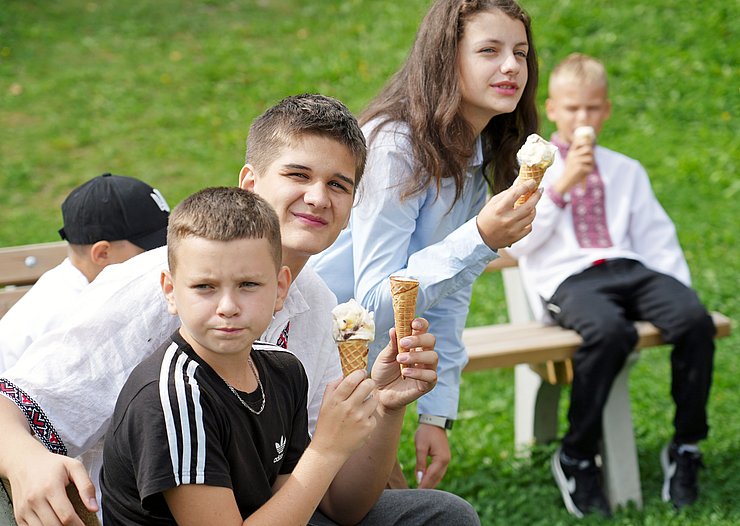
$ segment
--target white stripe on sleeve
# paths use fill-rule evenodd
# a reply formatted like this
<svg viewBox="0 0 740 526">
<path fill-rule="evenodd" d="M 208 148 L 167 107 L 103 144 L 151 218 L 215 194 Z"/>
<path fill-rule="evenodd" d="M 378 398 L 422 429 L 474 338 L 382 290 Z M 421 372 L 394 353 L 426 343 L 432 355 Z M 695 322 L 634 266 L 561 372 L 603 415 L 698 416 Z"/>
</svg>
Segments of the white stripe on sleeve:
<svg viewBox="0 0 740 526">
<path fill-rule="evenodd" d="M 194 411 L 194 418 L 196 427 L 197 437 L 196 479 L 195 484 L 204 484 L 204 475 L 206 455 L 206 451 L 205 447 L 206 441 L 203 419 L 203 412 L 200 400 L 200 394 L 198 382 L 194 378 L 198 363 L 193 360 L 189 363 L 187 371 L 192 392 Z"/>
<path fill-rule="evenodd" d="M 159 386 L 160 401 L 164 416 L 171 461 L 176 485 L 180 485 L 178 465 L 178 457 L 177 434 L 169 397 L 168 386 L 169 368 L 177 348 L 177 344 L 173 342 L 165 352 L 160 371 Z"/>
<path fill-rule="evenodd" d="M 182 484 L 190 484 L 191 437 L 190 436 L 190 424 L 188 412 L 188 394 L 184 382 L 184 365 L 188 361 L 188 357 L 185 353 L 181 353 L 175 366 L 174 373 L 174 380 L 177 399 L 177 405 L 179 412 L 180 428 L 182 435 L 182 457 L 180 466 L 180 470 L 182 478 Z"/>
</svg>

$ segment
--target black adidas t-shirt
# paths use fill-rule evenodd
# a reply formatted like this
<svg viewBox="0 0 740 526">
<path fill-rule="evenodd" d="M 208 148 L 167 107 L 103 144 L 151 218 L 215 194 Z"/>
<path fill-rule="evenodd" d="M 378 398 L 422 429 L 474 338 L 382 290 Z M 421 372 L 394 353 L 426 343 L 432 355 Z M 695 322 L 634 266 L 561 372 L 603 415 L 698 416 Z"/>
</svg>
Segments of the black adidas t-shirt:
<svg viewBox="0 0 740 526">
<path fill-rule="evenodd" d="M 271 488 L 278 475 L 291 473 L 309 442 L 307 423 L 307 377 L 299 360 L 292 354 L 268 343 L 254 342 L 252 355 L 265 391 L 266 402 L 262 414 L 256 415 L 245 408 L 215 372 L 176 332 L 160 349 L 134 369 L 120 393 L 105 441 L 103 470 L 101 477 L 103 516 L 106 526 L 122 524 L 159 525 L 176 524 L 161 492 L 182 484 L 202 484 L 232 488 L 243 519 L 249 516 L 272 496 Z M 262 397 L 259 388 L 252 393 L 238 393 L 253 409 L 259 409 Z"/>
</svg>

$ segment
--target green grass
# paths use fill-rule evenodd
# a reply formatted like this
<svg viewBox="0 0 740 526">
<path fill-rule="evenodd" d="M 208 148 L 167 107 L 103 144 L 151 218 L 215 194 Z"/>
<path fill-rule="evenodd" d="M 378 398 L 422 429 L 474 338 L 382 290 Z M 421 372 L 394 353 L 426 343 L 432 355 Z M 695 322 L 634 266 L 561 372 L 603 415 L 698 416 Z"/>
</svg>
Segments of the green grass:
<svg viewBox="0 0 740 526">
<path fill-rule="evenodd" d="M 244 156 L 244 141 L 250 120 L 285 95 L 314 90 L 339 98 L 358 112 L 405 58 L 427 0 L 335 0 L 143 1 L 136 2 L 7 0 L 0 13 L 0 246 L 55 240 L 60 221 L 59 205 L 70 188 L 104 171 L 140 177 L 159 187 L 172 204 L 205 185 L 234 184 Z M 708 307 L 740 320 L 737 270 L 739 237 L 740 87 L 740 6 L 737 2 L 564 0 L 522 0 L 532 17 L 542 72 L 539 101 L 544 101 L 544 84 L 553 64 L 574 50 L 602 57 L 609 71 L 614 111 L 600 142 L 641 160 L 651 175 L 655 191 L 677 226 L 700 295 Z M 610 524 L 740 524 L 740 447 L 738 335 L 718 341 L 715 380 L 710 403 L 711 436 L 704 446 L 707 468 L 702 474 L 703 498 L 691 510 L 676 516 L 658 497 L 660 483 L 659 450 L 670 435 L 668 348 L 648 349 L 630 375 L 645 509 L 620 511 Z M 547 464 L 553 445 L 538 446 L 528 461 L 513 455 L 513 374 L 509 369 L 464 375 L 459 421 L 450 436 L 454 458 L 442 487 L 466 497 L 477 507 L 484 524 L 571 524 L 549 475 Z M 469 325 L 506 321 L 500 276 L 484 276 L 476 285 Z M 408 476 L 413 471 L 412 416 L 408 416 L 402 450 Z M 550 134 L 553 126 L 543 122 L 543 133 Z M 606 523 L 595 518 L 583 524 Z"/>
</svg>

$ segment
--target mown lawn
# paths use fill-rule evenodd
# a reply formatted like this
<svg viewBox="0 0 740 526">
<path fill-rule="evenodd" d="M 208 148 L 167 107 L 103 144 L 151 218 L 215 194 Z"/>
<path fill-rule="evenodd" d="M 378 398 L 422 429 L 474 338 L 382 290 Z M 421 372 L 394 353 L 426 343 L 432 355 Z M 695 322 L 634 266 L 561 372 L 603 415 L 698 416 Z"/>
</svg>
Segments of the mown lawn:
<svg viewBox="0 0 740 526">
<path fill-rule="evenodd" d="M 55 240 L 60 221 L 59 205 L 70 188 L 104 171 L 140 177 L 159 187 L 172 205 L 202 186 L 234 184 L 244 156 L 244 141 L 251 119 L 285 95 L 308 91 L 339 97 L 358 113 L 405 57 L 428 0 L 213 0 L 200 2 L 168 0 L 129 2 L 63 0 L 56 2 L 8 0 L 0 10 L 0 246 Z M 604 144 L 641 160 L 651 175 L 656 193 L 677 225 L 696 287 L 707 306 L 740 320 L 737 270 L 739 237 L 740 87 L 740 4 L 733 1 L 709 2 L 690 1 L 522 0 L 532 17 L 541 64 L 540 102 L 544 101 L 546 80 L 552 66 L 572 50 L 602 57 L 609 71 L 614 112 L 600 140 Z M 538 446 L 529 461 L 513 457 L 513 375 L 511 370 L 472 373 L 464 377 L 459 421 L 450 435 L 454 458 L 442 487 L 470 499 L 486 524 L 571 524 L 547 469 L 553 445 Z M 711 404 L 711 438 L 706 441 L 702 499 L 690 510 L 677 516 L 658 499 L 660 484 L 659 450 L 670 436 L 668 348 L 648 349 L 630 376 L 645 503 L 644 509 L 619 511 L 612 524 L 738 524 L 740 483 L 740 396 L 735 379 L 740 376 L 739 338 L 736 334 L 719 342 Z M 469 321 L 470 326 L 506 320 L 499 275 L 479 279 Z M 413 469 L 412 416 L 408 417 L 402 452 L 409 478 Z M 552 126 L 543 121 L 543 134 L 550 134 Z M 589 518 L 584 525 L 606 522 Z"/>
</svg>

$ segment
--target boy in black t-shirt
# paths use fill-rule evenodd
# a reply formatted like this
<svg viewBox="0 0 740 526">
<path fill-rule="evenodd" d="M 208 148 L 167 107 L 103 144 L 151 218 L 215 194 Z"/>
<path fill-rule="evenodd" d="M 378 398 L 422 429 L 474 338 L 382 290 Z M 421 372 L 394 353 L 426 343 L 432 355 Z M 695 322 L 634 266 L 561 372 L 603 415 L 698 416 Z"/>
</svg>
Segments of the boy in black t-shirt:
<svg viewBox="0 0 740 526">
<path fill-rule="evenodd" d="M 188 524 L 307 523 L 341 466 L 367 439 L 375 424 L 375 384 L 362 370 L 328 386 L 313 439 L 309 445 L 306 403 L 308 382 L 301 363 L 291 353 L 271 344 L 256 341 L 268 326 L 274 312 L 281 309 L 291 281 L 289 268 L 281 265 L 280 225 L 273 209 L 255 193 L 235 188 L 209 188 L 190 196 L 173 210 L 168 227 L 169 272 L 162 273 L 161 284 L 172 314 L 179 314 L 182 325 L 157 352 L 133 370 L 119 397 L 105 441 L 102 481 L 104 524 Z"/>
</svg>

